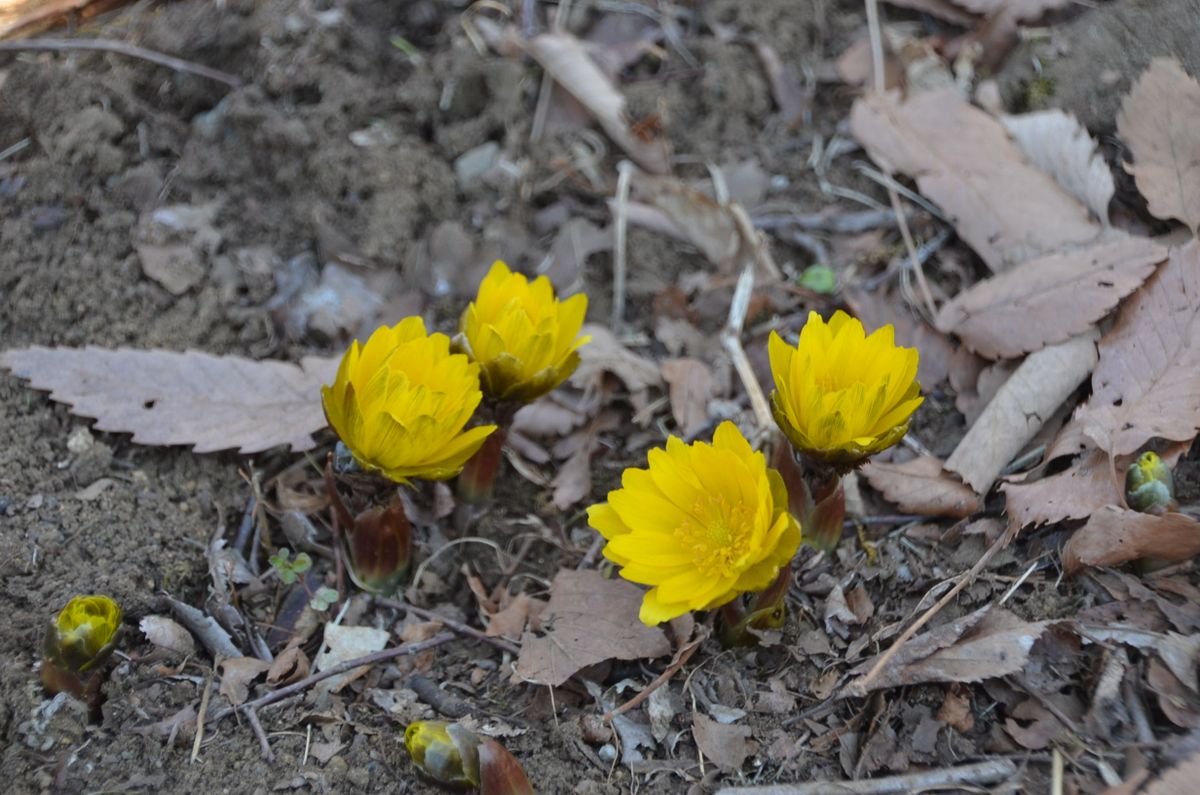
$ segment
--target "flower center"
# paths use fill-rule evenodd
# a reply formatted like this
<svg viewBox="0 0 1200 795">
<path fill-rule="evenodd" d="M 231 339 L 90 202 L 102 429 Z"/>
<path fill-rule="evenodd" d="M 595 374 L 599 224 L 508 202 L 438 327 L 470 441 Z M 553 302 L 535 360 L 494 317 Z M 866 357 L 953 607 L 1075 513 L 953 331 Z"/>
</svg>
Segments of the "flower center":
<svg viewBox="0 0 1200 795">
<path fill-rule="evenodd" d="M 754 507 L 741 501 L 730 501 L 725 495 L 709 493 L 697 498 L 687 518 L 674 532 L 683 547 L 691 552 L 695 567 L 701 572 L 709 576 L 730 576 L 738 567 L 738 563 L 744 556 L 753 524 Z"/>
</svg>

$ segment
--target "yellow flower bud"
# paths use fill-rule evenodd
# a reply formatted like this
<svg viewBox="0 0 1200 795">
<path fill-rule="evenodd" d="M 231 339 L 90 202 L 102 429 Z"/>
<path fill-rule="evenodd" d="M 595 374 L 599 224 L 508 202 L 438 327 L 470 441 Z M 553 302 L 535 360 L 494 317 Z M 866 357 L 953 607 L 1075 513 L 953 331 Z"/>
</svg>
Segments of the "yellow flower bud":
<svg viewBox="0 0 1200 795">
<path fill-rule="evenodd" d="M 647 469 L 625 469 L 621 489 L 609 492 L 606 502 L 588 508 L 589 524 L 608 540 L 603 556 L 621 566 L 622 578 L 652 587 L 644 597 L 639 618 L 651 626 L 694 610 L 711 609 L 728 603 L 741 593 L 764 591 L 775 581 L 781 568 L 788 565 L 800 542 L 801 527 L 788 511 L 788 495 L 780 474 L 767 467 L 763 453 L 754 451 L 732 422 L 723 422 L 716 431 L 711 445 L 700 441 L 689 445 L 671 436 L 665 447 L 649 451 Z"/>
<path fill-rule="evenodd" d="M 394 327 L 381 327 L 375 331 L 364 346 L 356 340 L 343 357 L 334 384 L 321 389 L 327 420 L 362 468 L 377 471 L 393 481 L 405 483 L 412 477 L 442 481 L 457 474 L 495 428 L 494 424 L 463 430 L 483 397 L 479 385 L 479 366 L 463 355 L 450 353 L 450 339 L 442 333 L 427 334 L 421 317 L 409 317 Z"/>
<path fill-rule="evenodd" d="M 405 745 L 418 769 L 435 782 L 446 785 L 465 787 L 477 787 L 480 783 L 478 748 L 481 739 L 474 733 L 458 724 L 439 721 L 418 721 L 409 725 L 405 732 Z"/>
<path fill-rule="evenodd" d="M 107 660 L 115 648 L 122 612 L 116 602 L 107 596 L 92 595 L 73 597 L 50 625 L 43 644 L 44 657 L 42 672 L 44 685 L 53 692 L 67 691 L 80 695 L 84 689 L 83 676 L 97 669 Z"/>
<path fill-rule="evenodd" d="M 494 400 L 521 403 L 530 402 L 547 393 L 563 382 L 579 365 L 578 349 L 591 338 L 579 335 L 587 308 L 587 296 L 581 294 L 559 301 L 547 277 L 541 276 L 531 282 L 523 274 L 512 272 L 504 262 L 497 261 L 481 283 L 476 298 L 463 313 L 455 343 L 481 366 L 480 379 L 483 391 Z"/>
<path fill-rule="evenodd" d="M 534 791 L 520 763 L 501 744 L 490 738 L 482 738 L 459 724 L 439 721 L 420 721 L 409 725 L 405 732 L 405 745 L 419 771 L 434 782 L 453 787 L 477 787 L 482 795 L 534 795 Z"/>
<path fill-rule="evenodd" d="M 1127 472 L 1125 485 L 1126 499 L 1130 507 L 1136 511 L 1150 513 L 1162 513 L 1176 508 L 1173 473 L 1164 460 L 1153 451 L 1147 451 L 1140 455 Z"/>
<path fill-rule="evenodd" d="M 769 341 L 770 362 L 776 388 L 770 399 L 777 424 L 797 451 L 813 461 L 842 470 L 852 468 L 871 455 L 896 444 L 907 432 L 913 412 L 923 402 L 916 376 L 919 356 L 917 350 L 895 346 L 893 326 L 885 325 L 868 336 L 859 321 L 838 310 L 827 324 L 816 312 L 811 312 L 795 348 L 789 345 L 774 332 Z"/>
</svg>

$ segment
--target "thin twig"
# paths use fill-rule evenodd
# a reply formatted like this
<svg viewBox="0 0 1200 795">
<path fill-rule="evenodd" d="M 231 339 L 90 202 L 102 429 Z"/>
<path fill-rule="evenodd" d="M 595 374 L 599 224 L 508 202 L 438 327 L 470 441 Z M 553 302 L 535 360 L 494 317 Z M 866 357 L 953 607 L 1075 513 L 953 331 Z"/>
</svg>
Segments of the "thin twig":
<svg viewBox="0 0 1200 795">
<path fill-rule="evenodd" d="M 949 590 L 915 622 L 899 636 L 862 679 L 857 681 L 852 695 L 861 695 L 867 693 L 869 685 L 891 661 L 904 645 L 909 640 L 976 578 L 992 558 L 1015 538 L 1018 526 L 1012 525 L 989 547 L 977 562 L 960 578 L 959 582 Z"/>
<path fill-rule="evenodd" d="M 756 419 L 759 432 L 772 427 L 773 420 L 769 405 L 740 340 L 754 286 L 754 264 L 748 264 L 744 269 L 737 283 L 731 303 L 727 324 L 720 334 L 721 340 L 729 355 L 749 397 Z"/>
<path fill-rule="evenodd" d="M 614 230 L 614 264 L 613 287 L 612 326 L 614 332 L 618 334 L 623 324 L 625 305 L 625 289 L 627 269 L 627 244 L 628 204 L 631 180 L 634 167 L 629 161 L 623 160 L 618 164 L 618 179 L 616 191 Z"/>
<path fill-rule="evenodd" d="M 932 321 L 936 314 L 936 307 L 929 287 L 898 195 L 893 187 L 888 186 L 889 200 L 922 295 L 928 315 L 927 320 Z M 885 80 L 882 37 L 877 0 L 865 0 L 873 65 L 873 80 L 875 92 L 881 96 L 885 93 Z"/>
<path fill-rule="evenodd" d="M 189 763 L 195 763 L 198 758 L 204 734 L 205 720 L 209 705 L 214 682 L 217 677 L 217 669 L 221 662 L 221 657 L 219 653 L 214 660 L 211 674 L 205 686 L 197 719 L 197 726 Z"/>
<path fill-rule="evenodd" d="M 242 85 L 241 79 L 234 75 L 220 70 L 126 43 L 116 41 L 97 39 L 30 38 L 21 40 L 0 42 L 0 52 L 39 51 L 65 51 L 80 50 L 110 52 L 151 62 L 182 72 L 193 74 L 237 88 Z"/>
<path fill-rule="evenodd" d="M 268 762 L 274 762 L 274 755 L 271 750 L 267 736 L 258 717 L 257 713 L 254 707 L 249 705 L 244 705 L 240 708 L 246 716 L 247 720 L 259 741 L 263 759 Z"/>
<path fill-rule="evenodd" d="M 426 640 L 397 646 L 348 660 L 248 702 L 238 707 L 230 707 L 222 710 L 211 719 L 214 723 L 232 714 L 239 709 L 251 708 L 256 710 L 271 705 L 303 691 L 315 684 L 333 676 L 365 666 L 372 665 L 399 657 L 413 654 L 442 645 L 455 639 L 455 635 L 451 633 L 441 633 Z"/>
<path fill-rule="evenodd" d="M 687 662 L 699 647 L 704 639 L 703 637 L 698 637 L 682 647 L 670 665 L 644 689 L 625 703 L 605 713 L 602 720 L 609 723 L 613 718 L 637 707 L 647 699 L 656 690 L 672 678 Z"/>
<path fill-rule="evenodd" d="M 899 795 L 963 785 L 980 785 L 998 782 L 1014 775 L 1017 771 L 1017 765 L 1008 759 L 1001 758 L 984 762 L 956 767 L 932 769 L 908 774 L 861 780 L 815 782 L 744 787 L 728 787 L 718 790 L 716 795 Z"/>
<path fill-rule="evenodd" d="M 424 619 L 441 623 L 447 628 L 454 632 L 489 644 L 503 651 L 513 654 L 519 654 L 520 647 L 504 638 L 487 635 L 483 632 L 463 623 L 426 609 L 393 599 L 376 596 L 375 603 L 380 606 L 409 612 Z"/>
</svg>

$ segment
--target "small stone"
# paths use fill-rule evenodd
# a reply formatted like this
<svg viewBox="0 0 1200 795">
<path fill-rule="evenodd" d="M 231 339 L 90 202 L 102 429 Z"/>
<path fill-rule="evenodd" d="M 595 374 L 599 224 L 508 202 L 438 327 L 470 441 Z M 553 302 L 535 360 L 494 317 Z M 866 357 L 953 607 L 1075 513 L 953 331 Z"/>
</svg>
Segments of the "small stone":
<svg viewBox="0 0 1200 795">
<path fill-rule="evenodd" d="M 89 429 L 85 426 L 78 426 L 70 434 L 67 441 L 67 449 L 75 455 L 79 455 L 91 449 L 94 443 L 94 438 Z"/>
<path fill-rule="evenodd" d="M 500 154 L 500 145 L 493 141 L 489 141 L 468 151 L 455 160 L 454 168 L 459 187 L 462 191 L 468 191 L 485 174 L 497 164 Z"/>
</svg>

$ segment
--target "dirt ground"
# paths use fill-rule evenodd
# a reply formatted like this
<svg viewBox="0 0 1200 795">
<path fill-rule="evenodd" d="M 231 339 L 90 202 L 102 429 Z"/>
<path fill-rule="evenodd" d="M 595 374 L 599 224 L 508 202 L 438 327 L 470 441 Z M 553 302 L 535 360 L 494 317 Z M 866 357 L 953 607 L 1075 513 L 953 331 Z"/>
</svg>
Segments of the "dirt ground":
<svg viewBox="0 0 1200 795">
<path fill-rule="evenodd" d="M 443 284 L 429 241 L 451 222 L 478 246 L 478 265 L 497 255 L 530 270 L 554 234 L 556 205 L 603 225 L 616 154 L 609 146 L 600 186 L 575 168 L 569 135 L 527 143 L 540 74 L 531 64 L 479 53 L 464 33 L 461 2 L 354 0 L 322 2 L 184 0 L 131 6 L 90 31 L 219 68 L 246 81 L 240 88 L 113 55 L 25 53 L 0 59 L 0 149 L 27 138 L 29 145 L 0 163 L 0 350 L 33 345 L 156 347 L 285 359 L 339 352 L 357 328 L 289 316 L 287 273 L 311 280 L 346 247 L 370 260 L 384 304 L 358 318 L 364 326 L 422 305 L 445 329 L 452 325 L 457 298 L 473 291 L 479 271 L 460 270 Z M 232 537 L 252 492 L 241 472 L 277 473 L 297 458 L 279 450 L 253 459 L 135 446 L 126 434 L 82 433 L 88 423 L 6 373 L 0 375 L 0 655 L 0 771 L 9 792 L 422 792 L 403 747 L 397 716 L 369 696 L 420 672 L 481 715 L 515 727 L 505 742 L 543 793 L 683 792 L 694 785 L 842 778 L 847 758 L 869 772 L 948 764 L 1001 747 L 993 695 L 975 690 L 973 727 L 943 732 L 902 760 L 894 738 L 925 728 L 944 700 L 942 688 L 912 687 L 900 696 L 822 705 L 844 665 L 879 650 L 858 628 L 831 643 L 822 629 L 822 597 L 849 571 L 876 605 L 872 628 L 907 620 L 925 587 L 969 565 L 986 546 L 982 535 L 928 548 L 917 558 L 880 527 L 880 556 L 872 561 L 848 541 L 837 560 L 802 558 L 783 644 L 747 653 L 703 648 L 694 680 L 705 700 L 745 710 L 759 754 L 742 775 L 722 776 L 697 764 L 681 689 L 675 688 L 677 747 L 631 769 L 604 758 L 580 717 L 597 711 L 589 694 L 573 684 L 555 691 L 508 683 L 509 658 L 494 648 L 459 639 L 422 658 L 384 667 L 339 694 L 262 713 L 277 760 L 265 763 L 250 727 L 229 718 L 208 731 L 197 762 L 189 763 L 190 737 L 169 748 L 164 721 L 198 702 L 211 673 L 206 655 L 183 663 L 156 658 L 136 628 L 141 617 L 164 612 L 164 595 L 200 606 L 211 584 L 205 550 L 220 527 Z M 817 82 L 811 122 L 790 130 L 774 126 L 770 86 L 751 48 L 719 40 L 708 30 L 683 35 L 694 62 L 630 84 L 631 116 L 659 114 L 689 175 L 704 176 L 704 162 L 735 163 L 755 157 L 772 180 L 773 199 L 810 213 L 830 203 L 805 161 L 815 136 L 836 134 L 853 96 L 846 86 Z M 47 702 L 36 676 L 42 627 L 72 595 L 109 593 L 125 608 L 125 638 L 95 723 L 69 704 Z M 717 0 L 702 4 L 706 19 L 763 38 L 797 68 L 827 65 L 864 27 L 859 3 Z M 527 591 L 540 593 L 558 565 L 576 565 L 592 542 L 581 515 L 555 516 L 543 492 L 516 479 L 484 520 L 482 533 L 511 548 L 532 512 L 558 531 L 560 542 L 534 546 L 521 565 Z M 144 274 L 137 250 L 153 210 L 178 205 L 212 208 L 202 275 L 176 295 Z M 634 318 L 657 291 L 697 268 L 695 253 L 635 229 Z M 477 624 L 477 610 L 459 566 L 467 561 L 490 588 L 500 576 L 492 553 L 460 546 L 436 568 L 438 587 L 423 595 L 429 605 Z M 1008 606 L 1029 619 L 1057 619 L 1093 605 L 1095 596 L 1041 570 Z M 964 614 L 1002 593 L 1048 539 L 1021 560 L 1007 551 L 946 615 Z M 455 161 L 490 141 L 523 169 L 520 180 L 463 180 Z M 952 449 L 963 424 L 944 392 L 915 430 L 937 453 Z M 609 316 L 610 256 L 601 252 L 583 272 L 595 319 Z M 598 496 L 639 453 L 615 447 L 594 466 Z M 602 681 L 648 680 L 661 669 L 615 663 Z M 878 196 L 879 190 L 845 165 L 836 180 Z M 1028 752 L 1030 782 L 1040 781 L 1048 767 Z M 779 259 L 804 261 L 807 251 L 779 246 Z M 397 614 L 378 608 L 371 620 L 390 627 Z M 410 58 L 397 35 L 421 55 Z"/>
</svg>

